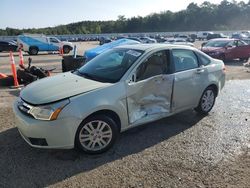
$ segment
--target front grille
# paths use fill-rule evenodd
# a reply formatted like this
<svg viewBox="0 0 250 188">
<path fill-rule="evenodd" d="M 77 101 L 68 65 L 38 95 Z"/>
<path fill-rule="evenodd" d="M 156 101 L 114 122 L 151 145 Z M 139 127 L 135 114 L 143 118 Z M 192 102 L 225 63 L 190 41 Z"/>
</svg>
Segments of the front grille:
<svg viewBox="0 0 250 188">
<path fill-rule="evenodd" d="M 30 141 L 32 145 L 43 146 L 48 146 L 48 144 L 46 140 L 47 139 L 41 138 L 34 138 L 28 137 L 28 138 Z"/>
</svg>

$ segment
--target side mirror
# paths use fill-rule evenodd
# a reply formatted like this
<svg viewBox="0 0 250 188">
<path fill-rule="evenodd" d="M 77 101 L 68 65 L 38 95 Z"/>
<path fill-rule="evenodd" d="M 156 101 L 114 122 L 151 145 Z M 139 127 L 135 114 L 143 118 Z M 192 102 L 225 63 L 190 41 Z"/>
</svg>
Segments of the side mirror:
<svg viewBox="0 0 250 188">
<path fill-rule="evenodd" d="M 133 73 L 130 78 L 131 79 L 129 79 L 125 82 L 130 83 L 135 83 L 136 81 L 136 73 Z"/>
</svg>

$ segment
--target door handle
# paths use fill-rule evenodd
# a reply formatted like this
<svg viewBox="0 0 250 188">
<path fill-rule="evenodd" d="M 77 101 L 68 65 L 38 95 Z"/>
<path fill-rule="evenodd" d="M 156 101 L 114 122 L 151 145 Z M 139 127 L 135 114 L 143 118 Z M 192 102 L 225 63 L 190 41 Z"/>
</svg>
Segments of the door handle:
<svg viewBox="0 0 250 188">
<path fill-rule="evenodd" d="M 204 68 L 198 68 L 196 72 L 198 74 L 200 74 L 204 72 L 205 71 Z"/>
</svg>

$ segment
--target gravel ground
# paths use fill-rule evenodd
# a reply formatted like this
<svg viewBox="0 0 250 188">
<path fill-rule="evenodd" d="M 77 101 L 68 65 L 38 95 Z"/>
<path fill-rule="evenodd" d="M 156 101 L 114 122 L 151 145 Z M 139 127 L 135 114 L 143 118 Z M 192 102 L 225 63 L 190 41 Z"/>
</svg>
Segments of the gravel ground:
<svg viewBox="0 0 250 188">
<path fill-rule="evenodd" d="M 202 117 L 190 110 L 165 119 L 136 128 L 122 134 L 113 148 L 104 154 L 92 156 L 84 154 L 74 150 L 44 150 L 31 148 L 21 137 L 15 127 L 12 104 L 19 91 L 0 87 L 0 187 L 116 187 L 224 187 L 249 188 L 250 182 L 250 80 L 230 80 L 234 79 L 250 79 L 249 73 L 241 78 L 243 68 L 234 64 L 230 68 L 225 87 L 217 99 L 215 106 L 209 116 Z M 43 57 L 50 57 L 53 55 L 44 55 Z M 232 71 L 238 71 L 238 75 Z M 42 58 L 40 55 L 35 58 Z"/>
<path fill-rule="evenodd" d="M 187 111 L 129 131 L 121 135 L 114 148 L 101 155 L 92 156 L 83 154 L 73 150 L 45 150 L 35 149 L 28 146 L 20 136 L 15 127 L 11 104 L 18 92 L 6 89 L 2 90 L 0 96 L 0 180 L 0 187 L 42 187 L 46 186 L 57 187 L 238 187 L 249 187 L 250 181 L 250 121 L 249 117 L 250 111 L 250 80 L 234 80 L 227 82 L 225 88 L 219 96 L 215 106 L 209 116 L 201 117 L 192 111 Z"/>
</svg>

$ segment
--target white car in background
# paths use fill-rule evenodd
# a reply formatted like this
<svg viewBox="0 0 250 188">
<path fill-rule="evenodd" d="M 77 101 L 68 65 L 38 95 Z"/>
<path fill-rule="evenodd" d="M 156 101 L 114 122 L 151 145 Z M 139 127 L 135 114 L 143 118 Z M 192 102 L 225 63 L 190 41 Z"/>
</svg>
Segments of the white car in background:
<svg viewBox="0 0 250 188">
<path fill-rule="evenodd" d="M 182 38 L 169 38 L 169 40 L 168 38 L 166 42 L 163 42 L 167 44 L 179 45 L 183 45 L 187 46 L 194 47 L 194 44 L 190 42 L 186 41 L 186 39 Z"/>
<path fill-rule="evenodd" d="M 119 46 L 103 53 L 94 58 L 87 63 L 76 72 L 68 72 L 34 82 L 22 90 L 19 97 L 14 104 L 14 111 L 16 119 L 16 125 L 20 133 L 26 142 L 34 147 L 43 148 L 61 148 L 68 149 L 76 147 L 87 153 L 101 153 L 109 149 L 114 143 L 119 133 L 134 127 L 160 119 L 180 112 L 189 109 L 194 109 L 201 114 L 206 114 L 211 110 L 220 91 L 223 87 L 225 82 L 225 70 L 223 62 L 212 58 L 200 51 L 194 48 L 185 46 L 178 46 L 163 44 L 137 44 L 135 45 Z"/>
</svg>

